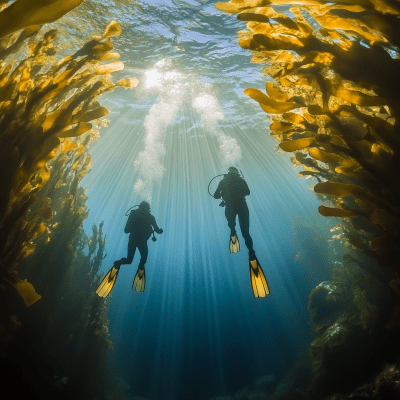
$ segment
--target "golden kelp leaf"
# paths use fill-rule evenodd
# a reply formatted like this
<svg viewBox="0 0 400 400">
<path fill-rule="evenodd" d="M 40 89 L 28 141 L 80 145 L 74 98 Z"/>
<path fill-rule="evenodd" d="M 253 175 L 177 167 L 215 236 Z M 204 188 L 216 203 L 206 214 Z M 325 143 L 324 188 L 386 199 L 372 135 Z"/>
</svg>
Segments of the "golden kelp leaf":
<svg viewBox="0 0 400 400">
<path fill-rule="evenodd" d="M 338 135 L 333 134 L 329 135 L 322 134 L 318 134 L 316 137 L 316 141 L 323 144 L 325 143 L 329 143 L 345 148 L 349 148 L 346 142 L 343 138 Z M 332 128 L 331 131 L 333 132 Z"/>
<path fill-rule="evenodd" d="M 352 91 L 341 88 L 339 88 L 333 92 L 334 96 L 339 97 L 354 104 L 362 106 L 371 106 L 386 105 L 387 101 L 378 96 L 370 96 L 358 91 Z"/>
<path fill-rule="evenodd" d="M 357 168 L 349 167 L 336 167 L 335 170 L 335 172 L 342 174 L 350 174 Z"/>
<path fill-rule="evenodd" d="M 121 86 L 125 87 L 129 89 L 135 88 L 139 83 L 139 80 L 135 78 L 125 78 L 123 79 L 122 79 L 116 83 L 116 86 Z"/>
<path fill-rule="evenodd" d="M 328 153 L 317 148 L 312 148 L 308 149 L 310 156 L 316 159 L 325 163 L 331 163 L 338 162 L 342 159 L 338 156 L 333 154 Z"/>
<path fill-rule="evenodd" d="M 61 132 L 56 135 L 60 138 L 76 137 L 88 131 L 92 128 L 92 124 L 91 124 L 87 122 L 79 122 L 76 127 Z"/>
<path fill-rule="evenodd" d="M 309 146 L 310 144 L 314 142 L 314 138 L 304 138 L 300 139 L 282 142 L 278 146 L 283 150 L 287 152 L 291 152 L 302 149 Z"/>
<path fill-rule="evenodd" d="M 329 217 L 340 217 L 344 218 L 357 216 L 360 214 L 359 213 L 353 210 L 349 210 L 327 207 L 322 205 L 318 207 L 318 211 L 322 216 Z"/>
<path fill-rule="evenodd" d="M 237 19 L 241 21 L 253 21 L 263 23 L 269 23 L 269 19 L 266 15 L 253 13 L 241 13 L 237 15 Z"/>
<path fill-rule="evenodd" d="M 20 79 L 18 84 L 18 88 L 19 92 L 23 92 L 27 90 L 28 85 L 30 81 L 30 67 L 26 66 L 22 71 L 20 75 Z"/>
<path fill-rule="evenodd" d="M 42 124 L 43 132 L 45 132 L 49 130 L 57 119 L 65 110 L 63 109 L 59 109 L 50 114 L 48 114 L 45 120 Z"/>
<path fill-rule="evenodd" d="M 64 144 L 62 148 L 62 151 L 65 152 L 71 151 L 77 148 L 78 146 L 76 142 L 72 141 L 65 143 Z"/>
<path fill-rule="evenodd" d="M 95 45 L 96 46 L 91 47 L 88 53 L 97 56 L 103 53 L 113 50 L 113 47 L 111 43 L 107 41 L 103 41 L 105 42 L 100 42 Z"/>
<path fill-rule="evenodd" d="M 293 102 L 278 102 L 273 100 L 257 89 L 251 88 L 247 88 L 249 89 L 245 89 L 244 93 L 255 100 L 260 103 L 261 108 L 268 113 L 272 111 L 266 111 L 263 106 L 267 106 L 267 110 L 273 109 L 272 113 L 280 113 L 292 110 L 301 106 L 297 103 Z"/>
<path fill-rule="evenodd" d="M 315 119 L 312 115 L 307 112 L 308 111 L 303 110 L 303 116 L 306 120 L 308 122 L 311 124 L 312 123 L 316 120 Z"/>
<path fill-rule="evenodd" d="M 35 239 L 41 235 L 46 231 L 46 226 L 43 222 L 41 223 L 40 223 L 33 235 L 32 239 Z"/>
<path fill-rule="evenodd" d="M 288 10 L 295 15 L 296 19 L 296 23 L 297 25 L 303 33 L 307 35 L 307 36 L 313 33 L 313 29 L 308 23 L 304 17 L 301 12 L 301 9 L 298 7 L 292 7 Z M 291 3 L 294 4 L 296 3 Z"/>
<path fill-rule="evenodd" d="M 293 130 L 291 131 L 280 132 L 276 131 L 271 131 L 271 135 L 275 137 L 280 142 L 289 139 L 292 135 L 297 133 L 298 135 L 298 131 Z"/>
<path fill-rule="evenodd" d="M 312 115 L 321 115 L 325 114 L 325 113 L 322 108 L 318 105 L 314 105 L 316 104 L 308 106 L 308 112 Z"/>
<path fill-rule="evenodd" d="M 26 281 L 18 280 L 20 279 L 15 278 L 15 280 L 13 283 L 14 286 L 23 299 L 27 307 L 31 306 L 33 304 L 41 298 L 42 297 L 38 294 L 37 294 L 32 284 Z"/>
<path fill-rule="evenodd" d="M 84 0 L 71 0 L 67 1 L 63 0 L 17 0 L 12 4 L 0 13 L 0 37 L 3 37 L 11 33 L 32 25 L 41 25 L 45 23 L 53 22 L 61 17 L 69 11 L 78 6 Z"/>
<path fill-rule="evenodd" d="M 331 53 L 321 52 L 311 52 L 308 54 L 312 53 L 312 55 L 311 60 L 316 63 L 327 64 L 329 65 L 332 61 L 334 57 Z"/>
<path fill-rule="evenodd" d="M 265 113 L 272 114 L 279 114 L 281 113 L 274 108 L 261 103 L 259 103 L 260 106 Z"/>
<path fill-rule="evenodd" d="M 297 128 L 291 123 L 290 123 L 282 121 L 274 121 L 270 126 L 270 130 L 274 131 L 278 131 L 281 132 Z"/>
<path fill-rule="evenodd" d="M 300 114 L 287 112 L 288 113 L 283 113 L 282 117 L 287 121 L 291 122 L 295 124 L 304 126 L 306 121 L 305 122 L 305 118 L 301 115 Z"/>
<path fill-rule="evenodd" d="M 340 161 L 340 165 L 346 168 L 358 168 L 359 166 L 359 165 L 355 160 L 349 159 L 341 159 Z"/>
<path fill-rule="evenodd" d="M 335 171 L 338 173 L 344 174 L 348 174 L 354 171 L 361 166 L 355 161 L 351 159 L 341 159 L 340 162 L 340 166 L 335 168 Z"/>
<path fill-rule="evenodd" d="M 291 19 L 290 18 L 285 16 L 282 13 L 280 17 L 272 17 L 272 19 L 289 29 L 294 30 L 299 30 L 299 28 L 295 22 Z"/>
<path fill-rule="evenodd" d="M 370 29 L 364 25 L 365 26 L 360 26 L 353 21 L 349 19 L 342 18 L 328 14 L 322 16 L 318 16 L 314 14 L 314 17 L 318 23 L 326 28 L 334 30 L 337 29 L 341 29 L 345 31 L 350 35 L 353 31 L 364 37 L 366 39 L 371 42 L 378 41 L 388 41 L 382 36 L 378 36 L 372 33 Z"/>
<path fill-rule="evenodd" d="M 328 181 L 319 183 L 314 187 L 314 192 L 319 193 L 336 196 L 351 196 L 356 197 L 370 201 L 374 203 L 381 203 L 381 201 L 373 195 L 365 190 L 361 187 L 356 185 L 333 182 L 326 182 Z"/>
<path fill-rule="evenodd" d="M 294 84 L 299 86 L 303 86 L 312 87 L 312 80 L 310 78 L 306 77 L 299 77 L 299 78 Z"/>
<path fill-rule="evenodd" d="M 114 20 L 112 20 L 106 28 L 106 29 L 103 34 L 103 37 L 109 37 L 113 36 L 120 35 L 122 31 L 120 26 L 118 22 Z"/>
<path fill-rule="evenodd" d="M 104 107 L 100 107 L 96 109 L 88 112 L 87 112 L 80 117 L 79 118 L 80 121 L 83 122 L 88 122 L 96 119 L 101 118 L 109 114 L 109 111 Z"/>
<path fill-rule="evenodd" d="M 124 65 L 123 62 L 118 61 L 118 62 L 111 63 L 106 65 L 101 65 L 97 67 L 95 73 L 99 75 L 101 75 L 108 74 L 113 72 L 122 70 L 124 69 Z"/>
<path fill-rule="evenodd" d="M 254 41 L 263 46 L 268 50 L 294 50 L 304 47 L 303 43 L 296 38 L 298 37 L 286 35 L 282 35 L 276 34 L 276 35 L 254 34 L 253 37 Z"/>
<path fill-rule="evenodd" d="M 100 57 L 100 61 L 111 61 L 120 58 L 120 54 L 116 52 L 108 52 L 106 53 Z M 89 73 L 90 75 L 90 72 Z"/>
<path fill-rule="evenodd" d="M 0 50 L 2 50 L 8 48 L 10 44 L 11 36 L 12 35 L 7 35 L 7 36 L 0 39 Z M 2 69 L 4 66 L 4 62 L 1 62 L 0 65 L 0 75 L 2 71 Z M 0 3 L 1 5 L 1 0 Z"/>
<path fill-rule="evenodd" d="M 39 157 L 39 160 L 37 161 L 34 169 L 36 170 L 44 167 L 47 163 L 49 161 L 55 157 L 56 155 L 54 151 L 50 150 L 47 154 L 47 150 L 46 149 L 43 153 L 43 154 L 46 153 L 43 157 Z M 50 142 L 49 140 L 49 144 L 54 145 L 54 148 L 58 146 L 59 143 L 59 141 L 57 145 L 55 140 L 51 140 Z M 53 139 L 58 139 L 56 138 L 55 138 Z M 47 177 L 46 181 L 48 179 Z"/>
<path fill-rule="evenodd" d="M 235 4 L 228 2 L 217 2 L 215 5 L 215 6 L 218 10 L 223 11 L 229 13 L 235 13 L 239 12 L 244 9 L 249 8 L 251 8 L 242 3 Z"/>
<path fill-rule="evenodd" d="M 238 40 L 238 45 L 244 49 L 253 49 L 253 50 L 260 46 L 251 38 L 253 37 L 239 37 Z"/>
<path fill-rule="evenodd" d="M 268 81 L 267 83 L 266 81 L 266 90 L 269 96 L 272 99 L 279 102 L 285 102 L 288 100 L 289 96 L 280 92 L 272 86 L 274 85 L 273 82 Z"/>
<path fill-rule="evenodd" d="M 37 174 L 37 178 L 38 182 L 37 186 L 42 186 L 49 180 L 50 176 L 50 172 L 48 168 L 44 168 L 44 167 L 49 160 L 55 157 L 55 152 L 53 151 L 49 153 L 49 154 L 46 158 L 37 163 L 36 168 L 40 167 L 41 168 L 39 172 Z"/>
<path fill-rule="evenodd" d="M 8 76 L 13 66 L 13 63 L 9 63 L 6 67 L 2 72 L 0 75 L 0 87 L 1 87 L 7 82 L 8 78 Z"/>
</svg>

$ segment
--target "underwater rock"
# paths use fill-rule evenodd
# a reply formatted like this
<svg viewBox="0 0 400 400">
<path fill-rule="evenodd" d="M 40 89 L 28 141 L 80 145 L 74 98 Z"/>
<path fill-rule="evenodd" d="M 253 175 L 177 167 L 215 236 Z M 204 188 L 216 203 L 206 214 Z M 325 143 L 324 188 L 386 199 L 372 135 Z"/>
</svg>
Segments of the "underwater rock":
<svg viewBox="0 0 400 400">
<path fill-rule="evenodd" d="M 320 331 L 323 327 L 334 323 L 343 311 L 345 304 L 347 304 L 350 298 L 346 296 L 348 293 L 338 292 L 336 287 L 331 282 L 323 282 L 310 292 L 308 308 L 311 320 L 315 327 L 316 332 Z"/>
<path fill-rule="evenodd" d="M 388 400 L 400 398 L 400 366 L 397 364 L 387 364 L 384 368 L 372 381 L 356 388 L 349 394 L 345 395 L 341 394 L 336 394 L 330 397 L 326 400 L 358 400 L 371 399 Z"/>
<path fill-rule="evenodd" d="M 372 275 L 365 273 L 365 266 L 362 270 L 354 260 L 335 269 L 332 282 L 323 282 L 310 292 L 309 310 L 315 337 L 311 345 L 310 352 L 313 359 L 314 376 L 311 390 L 318 394 L 327 395 L 338 389 L 347 390 L 354 383 L 371 373 L 372 366 L 379 362 L 377 350 L 372 350 L 375 345 L 375 339 L 381 328 L 380 322 L 388 300 L 388 294 L 383 283 L 377 282 Z M 363 369 L 356 368 L 360 364 L 364 365 Z M 344 366 L 343 359 L 347 359 Z"/>
<path fill-rule="evenodd" d="M 272 394 L 268 394 L 268 400 L 304 400 L 309 399 L 307 395 L 308 387 L 310 383 L 312 370 L 310 353 L 309 355 L 309 349 L 305 348 L 297 354 L 293 364 L 284 379 L 278 382 L 275 387 Z"/>
</svg>

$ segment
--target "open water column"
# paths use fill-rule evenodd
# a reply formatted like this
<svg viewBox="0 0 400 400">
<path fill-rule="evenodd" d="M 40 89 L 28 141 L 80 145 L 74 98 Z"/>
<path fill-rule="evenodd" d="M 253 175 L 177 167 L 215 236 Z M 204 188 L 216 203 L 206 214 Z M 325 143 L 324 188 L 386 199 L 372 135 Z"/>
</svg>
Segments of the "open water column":
<svg viewBox="0 0 400 400">
<path fill-rule="evenodd" d="M 225 2 L 184 0 L 92 0 L 65 2 L 58 0 L 0 0 L 0 168 L 5 171 L 0 200 L 1 359 L 6 381 L 18 378 L 17 392 L 42 399 L 263 400 L 348 399 L 357 395 L 396 398 L 398 383 L 398 284 L 395 245 L 398 234 L 398 193 L 393 179 L 398 153 L 398 36 L 395 29 L 400 11 L 397 3 L 387 0 L 347 3 L 304 0 L 298 2 L 241 0 Z M 223 204 L 212 196 L 219 182 L 233 165 L 251 189 L 247 199 L 254 250 L 268 280 L 270 296 L 254 298 L 250 280 L 249 255 L 237 220 L 236 227 L 241 248 L 235 255 L 229 252 L 230 233 Z M 109 297 L 101 298 L 95 291 L 115 261 L 127 255 L 126 211 L 146 200 L 163 233 L 148 243 L 145 290 L 139 293 L 131 289 L 140 258 L 137 250 L 131 265 L 123 265 Z"/>
<path fill-rule="evenodd" d="M 110 329 L 117 339 L 113 341 L 115 350 L 110 356 L 113 364 L 125 377 L 133 392 L 153 398 L 185 398 L 189 396 L 207 397 L 243 390 L 249 383 L 267 376 L 282 374 L 296 354 L 296 347 L 306 346 L 308 339 L 306 292 L 315 282 L 306 280 L 300 270 L 290 271 L 289 267 L 297 252 L 295 248 L 287 250 L 288 243 L 296 243 L 289 232 L 296 229 L 300 213 L 308 210 L 287 190 L 298 210 L 278 212 L 272 196 L 257 192 L 257 186 L 274 189 L 273 181 L 254 178 L 255 188 L 251 186 L 252 174 L 257 174 L 257 159 L 251 161 L 242 171 L 251 188 L 249 204 L 251 215 L 251 229 L 260 263 L 264 264 L 270 285 L 283 298 L 254 299 L 251 290 L 247 251 L 241 236 L 243 250 L 237 255 L 230 254 L 228 248 L 230 234 L 222 206 L 207 194 L 208 183 L 217 173 L 226 173 L 227 167 L 241 162 L 242 151 L 238 141 L 228 135 L 229 129 L 220 125 L 224 117 L 211 83 L 201 84 L 174 70 L 171 62 L 162 61 L 143 74 L 149 92 L 158 94 L 156 100 L 139 120 L 138 126 L 144 125 L 141 142 L 130 153 L 127 166 L 129 177 L 120 190 L 117 185 L 110 194 L 104 184 L 98 190 L 106 191 L 109 198 L 106 208 L 94 206 L 105 220 L 105 227 L 112 223 L 116 229 L 107 234 L 108 270 L 114 261 L 126 255 L 127 235 L 122 234 L 126 219 L 124 213 L 132 205 L 144 200 L 149 201 L 158 224 L 164 230 L 155 243 L 149 243 L 149 259 L 146 265 L 146 288 L 144 293 L 133 292 L 131 287 L 139 259 L 137 254 L 132 266 L 122 266 L 112 296 Z M 118 156 L 114 153 L 113 157 L 100 160 L 110 167 Z M 102 146 L 100 141 L 93 151 L 93 164 L 95 169 L 96 154 Z M 314 226 L 315 221 L 303 221 L 306 226 Z M 317 259 L 319 266 L 324 264 L 320 254 Z M 305 195 L 311 197 L 307 188 L 303 187 Z M 103 151 L 110 152 L 110 147 L 106 144 Z M 304 293 L 297 288 L 301 281 Z M 113 174 L 113 179 L 118 181 L 118 174 Z M 119 196 L 127 199 L 124 205 Z M 268 307 L 259 301 L 268 301 Z"/>
<path fill-rule="evenodd" d="M 312 245 L 305 256 L 315 260 L 317 271 L 303 272 L 299 264 L 293 271 L 291 266 L 300 246 L 293 235 L 308 235 L 312 242 L 322 233 L 314 226 L 325 222 L 311 210 L 317 203 L 311 192 L 286 167 L 278 168 L 279 159 L 269 146 L 274 145 L 265 128 L 264 118 L 243 95 L 243 88 L 237 86 L 242 73 L 232 68 L 231 60 L 237 58 L 252 75 L 256 71 L 237 53 L 234 39 L 219 44 L 220 38 L 214 36 L 214 27 L 219 25 L 218 19 L 213 26 L 207 26 L 213 41 L 203 32 L 187 31 L 177 47 L 174 40 L 161 59 L 148 50 L 133 51 L 132 59 L 141 59 L 141 71 L 135 66 L 134 73 L 141 83 L 129 99 L 119 94 L 114 125 L 93 148 L 92 174 L 87 176 L 88 197 L 98 199 L 90 205 L 91 213 L 86 223 L 102 219 L 107 237 L 107 271 L 114 261 L 126 255 L 127 237 L 123 232 L 126 210 L 145 199 L 150 202 L 153 215 L 164 232 L 154 244 L 149 241 L 149 258 L 146 264 L 146 288 L 143 294 L 134 293 L 131 288 L 139 260 L 138 253 L 131 266 L 122 266 L 112 293 L 110 332 L 115 350 L 110 353 L 111 364 L 124 376 L 132 392 L 150 398 L 184 398 L 192 396 L 203 398 L 249 390 L 248 385 L 264 379 L 271 390 L 309 340 L 307 308 L 307 292 L 320 281 L 329 265 Z M 222 206 L 207 193 L 208 183 L 215 175 L 227 173 L 228 166 L 239 166 L 250 187 L 250 224 L 256 252 L 268 278 L 272 291 L 281 294 L 264 300 L 252 298 L 247 252 L 241 235 L 242 251 L 235 255 L 229 253 L 229 231 Z M 203 57 L 209 57 L 208 46 L 215 46 L 213 61 L 220 66 L 196 64 Z M 300 201 L 288 182 L 300 188 L 307 202 Z M 220 177 L 209 186 L 214 192 Z M 298 232 L 299 225 L 310 229 Z M 250 125 L 247 115 L 254 115 Z M 216 12 L 209 6 L 210 16 Z"/>
</svg>

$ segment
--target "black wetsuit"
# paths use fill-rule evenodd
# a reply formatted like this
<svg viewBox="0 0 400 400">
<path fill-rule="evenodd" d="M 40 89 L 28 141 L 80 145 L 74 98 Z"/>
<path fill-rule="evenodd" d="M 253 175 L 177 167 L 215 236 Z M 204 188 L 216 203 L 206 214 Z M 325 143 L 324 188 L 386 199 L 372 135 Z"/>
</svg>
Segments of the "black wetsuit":
<svg viewBox="0 0 400 400">
<path fill-rule="evenodd" d="M 225 215 L 228 222 L 228 225 L 231 230 L 231 236 L 236 235 L 235 225 L 236 227 L 236 216 L 238 216 L 240 229 L 246 245 L 249 251 L 249 255 L 252 260 L 256 256 L 253 247 L 253 241 L 249 233 L 249 212 L 245 198 L 245 196 L 251 193 L 245 180 L 236 174 L 228 174 L 221 180 L 215 193 L 214 198 L 218 199 L 222 197 L 225 203 Z"/>
<path fill-rule="evenodd" d="M 148 250 L 147 242 L 152 234 L 153 230 L 157 233 L 161 233 L 164 231 L 158 227 L 154 216 L 148 212 L 137 209 L 131 211 L 125 227 L 125 233 L 130 233 L 128 245 L 128 256 L 114 262 L 115 268 L 125 264 L 132 264 L 136 249 L 138 247 L 141 257 L 139 264 L 139 268 L 144 269 L 144 266 L 147 260 Z"/>
</svg>

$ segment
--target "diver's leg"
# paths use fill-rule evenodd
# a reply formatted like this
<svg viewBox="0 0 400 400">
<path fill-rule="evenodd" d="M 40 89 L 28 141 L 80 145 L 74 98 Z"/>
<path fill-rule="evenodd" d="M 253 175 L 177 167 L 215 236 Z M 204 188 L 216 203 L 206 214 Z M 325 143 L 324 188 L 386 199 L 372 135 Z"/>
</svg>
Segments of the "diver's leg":
<svg viewBox="0 0 400 400">
<path fill-rule="evenodd" d="M 119 260 L 114 262 L 114 266 L 117 268 L 118 268 L 122 265 L 127 264 L 131 264 L 133 260 L 135 253 L 137 245 L 137 244 L 132 235 L 130 235 L 128 245 L 128 252 L 127 257 L 125 257 Z"/>
<path fill-rule="evenodd" d="M 148 254 L 148 248 L 147 241 L 148 240 L 138 243 L 138 247 L 141 257 L 138 268 L 140 269 L 144 269 L 144 266 L 147 260 Z"/>
<path fill-rule="evenodd" d="M 236 234 L 235 225 L 236 227 L 236 214 L 234 209 L 235 208 L 230 205 L 226 205 L 225 211 L 225 215 L 228 223 L 228 225 L 231 230 L 231 236 L 235 236 Z"/>
<path fill-rule="evenodd" d="M 249 256 L 251 260 L 255 259 L 255 252 L 253 248 L 253 241 L 249 233 L 249 211 L 246 203 L 244 203 L 240 205 L 238 215 L 239 219 L 239 223 L 242 235 L 245 241 L 246 247 L 247 247 L 249 251 Z"/>
</svg>

